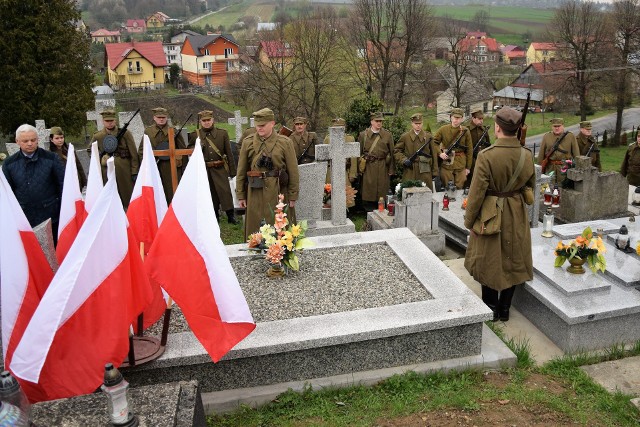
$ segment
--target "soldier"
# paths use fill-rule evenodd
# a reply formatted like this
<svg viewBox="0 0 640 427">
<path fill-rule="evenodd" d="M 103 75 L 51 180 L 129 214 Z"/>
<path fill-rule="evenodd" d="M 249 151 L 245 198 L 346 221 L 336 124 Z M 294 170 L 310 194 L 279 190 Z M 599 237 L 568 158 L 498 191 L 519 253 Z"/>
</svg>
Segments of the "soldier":
<svg viewBox="0 0 640 427">
<path fill-rule="evenodd" d="M 382 112 L 375 112 L 371 114 L 370 127 L 359 134 L 358 141 L 360 144 L 359 172 L 361 176 L 361 192 L 363 204 L 366 211 L 372 211 L 376 206 L 380 198 L 384 198 L 388 194 L 390 183 L 390 176 L 395 173 L 395 165 L 392 157 L 394 149 L 393 135 L 387 130 L 382 128 L 383 116 Z"/>
<path fill-rule="evenodd" d="M 629 145 L 621 166 L 621 174 L 627 178 L 629 185 L 640 186 L 640 134 L 639 132 L 636 140 L 637 141 Z"/>
<path fill-rule="evenodd" d="M 349 183 L 353 184 L 357 177 L 357 167 L 358 157 L 348 158 L 346 161 L 346 177 Z M 331 127 L 345 127 L 347 122 L 342 118 L 336 118 L 332 120 Z M 326 179 L 326 183 L 331 183 L 331 163 L 329 162 Z M 356 142 L 353 136 L 349 134 L 345 134 L 345 142 Z M 330 140 L 329 135 L 326 135 L 323 141 L 324 144 L 329 144 Z"/>
<path fill-rule="evenodd" d="M 431 133 L 423 131 L 423 119 L 422 114 L 417 113 L 411 116 L 411 120 L 412 130 L 405 133 L 401 136 L 394 148 L 394 155 L 396 162 L 403 164 L 404 168 L 402 180 L 422 180 L 433 192 L 433 177 L 437 176 L 438 172 L 438 167 L 437 156 L 440 151 L 438 145 L 433 141 Z M 418 151 L 421 147 L 422 149 L 418 154 Z"/>
<path fill-rule="evenodd" d="M 290 137 L 294 144 L 296 155 L 298 160 L 298 164 L 307 164 L 315 161 L 315 145 L 318 144 L 317 134 L 314 132 L 308 132 L 306 129 L 309 121 L 304 117 L 296 117 L 294 120 L 294 124 L 295 132 Z"/>
<path fill-rule="evenodd" d="M 542 165 L 544 159 L 549 155 L 549 161 L 545 169 L 544 167 L 542 172 L 548 174 L 552 171 L 554 172 L 552 182 L 557 184 L 562 181 L 560 169 L 564 166 L 565 161 L 580 155 L 580 151 L 575 137 L 572 133 L 564 131 L 564 120 L 561 118 L 554 118 L 549 121 L 552 125 L 552 131 L 545 134 L 542 140 L 538 156 L 538 164 Z M 559 144 L 556 150 L 554 150 L 554 145 L 559 142 Z"/>
<path fill-rule="evenodd" d="M 206 110 L 198 113 L 200 128 L 190 137 L 189 146 L 191 147 L 195 146 L 196 139 L 200 138 L 201 145 L 207 170 L 209 185 L 216 217 L 219 221 L 219 210 L 222 209 L 226 212 L 228 223 L 237 224 L 231 191 L 228 178 L 236 176 L 236 166 L 234 158 L 231 151 L 230 141 L 227 131 L 214 126 L 214 122 L 213 111 Z"/>
<path fill-rule="evenodd" d="M 464 114 L 462 108 L 453 108 L 450 113 L 450 118 L 451 124 L 444 125 L 437 130 L 433 141 L 440 146 L 440 152 L 439 156 L 442 161 L 440 169 L 440 175 L 443 185 L 446 186 L 449 181 L 453 181 L 456 187 L 461 190 L 464 186 L 472 164 L 472 153 L 473 147 L 471 137 L 467 128 L 462 125 Z M 461 138 L 457 148 L 452 151 L 451 156 L 446 155 L 446 150 L 453 145 L 458 138 Z"/>
<path fill-rule="evenodd" d="M 238 152 L 240 152 L 242 144 L 242 141 L 247 137 L 251 135 L 255 134 L 256 130 L 255 127 L 249 127 L 243 131 L 239 141 L 236 141 L 236 144 Z"/>
<path fill-rule="evenodd" d="M 602 171 L 601 167 L 599 150 L 596 139 L 592 137 L 592 125 L 590 121 L 580 122 L 580 132 L 577 138 L 578 148 L 579 146 L 580 155 L 585 156 L 590 152 L 589 156 L 591 159 L 592 166 L 597 167 L 599 171 Z"/>
<path fill-rule="evenodd" d="M 64 165 L 66 165 L 69 145 L 65 142 L 64 131 L 59 127 L 51 127 L 50 134 L 49 150 L 57 154 Z M 81 164 L 76 156 L 75 160 L 79 183 L 80 191 L 87 185 L 87 177 Z"/>
<path fill-rule="evenodd" d="M 169 128 L 168 123 L 168 112 L 166 108 L 159 107 L 153 109 L 153 119 L 155 124 L 145 128 L 145 134 L 149 136 L 152 148 L 155 150 L 169 149 L 168 138 Z M 173 188 L 170 163 L 168 156 L 161 156 L 156 159 L 156 163 L 159 171 L 166 198 L 168 204 L 170 204 L 173 196 Z M 176 148 L 181 149 L 186 148 L 182 135 L 175 133 L 175 142 Z M 176 166 L 178 169 L 178 180 L 180 177 L 180 169 L 182 165 L 182 155 L 176 159 Z M 143 143 L 140 143 L 138 152 L 141 159 L 143 156 Z"/>
<path fill-rule="evenodd" d="M 275 117 L 272 109 L 264 108 L 254 113 L 256 132 L 243 140 L 239 158 L 236 191 L 240 207 L 246 209 L 245 225 L 244 229 L 245 239 L 250 234 L 258 231 L 262 220 L 270 224 L 274 224 L 274 217 L 273 212 L 278 201 L 278 194 L 283 194 L 289 206 L 288 215 L 290 222 L 294 222 L 292 210 L 298 197 L 299 185 L 298 163 L 293 144 L 289 138 L 274 131 Z"/>
<path fill-rule="evenodd" d="M 130 201 L 135 180 L 139 170 L 139 156 L 132 133 L 128 129 L 118 142 L 114 152 L 106 152 L 104 141 L 117 136 L 119 129 L 116 124 L 116 112 L 112 109 L 108 109 L 101 112 L 104 128 L 93 135 L 92 140 L 98 142 L 98 148 L 101 158 L 103 181 L 107 181 L 107 161 L 109 157 L 115 156 L 115 166 L 118 191 L 124 208 L 126 210 Z M 106 148 L 110 148 L 109 143 Z"/>
<path fill-rule="evenodd" d="M 482 109 L 478 109 L 471 113 L 471 123 L 469 127 L 469 131 L 474 149 L 472 163 L 469 174 L 466 181 L 466 186 L 469 187 L 471 182 L 475 165 L 475 160 L 479 152 L 483 149 L 491 145 L 488 129 L 484 127 L 483 123 L 484 115 Z"/>
</svg>

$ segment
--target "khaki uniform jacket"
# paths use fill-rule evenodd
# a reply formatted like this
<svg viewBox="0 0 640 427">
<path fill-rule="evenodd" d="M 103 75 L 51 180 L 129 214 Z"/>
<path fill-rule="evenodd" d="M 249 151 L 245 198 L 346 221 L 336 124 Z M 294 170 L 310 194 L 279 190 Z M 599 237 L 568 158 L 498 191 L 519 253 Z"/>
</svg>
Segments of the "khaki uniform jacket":
<svg viewBox="0 0 640 427">
<path fill-rule="evenodd" d="M 621 174 L 626 177 L 630 185 L 639 186 L 640 184 L 640 148 L 637 143 L 632 143 L 634 144 L 629 145 L 621 166 Z"/>
<path fill-rule="evenodd" d="M 461 126 L 458 128 L 454 128 L 450 123 L 439 128 L 434 135 L 434 142 L 439 145 L 442 151 L 446 150 L 453 144 L 462 130 L 466 131 L 459 144 L 460 148 L 455 150 L 456 154 L 455 159 L 452 165 L 447 165 L 445 161 L 441 164 L 441 168 L 454 170 L 471 169 L 473 157 L 472 154 L 473 147 L 470 133 L 465 126 Z M 466 146 L 466 151 L 463 150 Z M 458 155 L 459 152 L 463 155 Z"/>
<path fill-rule="evenodd" d="M 561 175 L 560 170 L 563 165 L 561 164 L 553 164 L 552 161 L 562 161 L 574 158 L 580 155 L 580 151 L 575 136 L 569 131 L 562 140 L 557 150 L 551 155 L 549 164 L 543 173 L 549 174 L 552 171 L 554 171 L 554 182 L 559 182 Z M 561 137 L 562 134 L 558 136 L 554 135 L 553 132 L 547 132 L 543 137 L 538 155 L 538 164 L 541 164 L 545 157 L 552 149 L 557 139 Z"/>
<path fill-rule="evenodd" d="M 229 177 L 236 176 L 236 165 L 231 150 L 230 141 L 227 131 L 223 129 L 213 127 L 210 129 L 198 129 L 191 137 L 189 145 L 194 146 L 197 138 L 200 138 L 201 145 L 205 162 L 207 167 L 207 172 L 214 208 L 217 212 L 219 208 L 225 211 L 234 209 L 233 200 L 229 183 Z M 229 171 L 225 168 L 223 164 L 218 163 L 214 166 L 211 162 L 221 162 L 226 162 Z M 211 147 L 215 146 L 220 155 Z"/>
<path fill-rule="evenodd" d="M 584 134 L 580 133 L 577 138 L 578 148 L 579 146 L 580 155 L 586 156 L 591 146 L 595 141 L 595 138 L 591 137 L 587 138 Z M 593 166 L 597 167 L 600 172 L 601 170 L 600 154 L 598 151 L 594 151 L 599 149 L 596 141 L 593 151 L 590 155 L 592 167 Z"/>
<path fill-rule="evenodd" d="M 173 196 L 173 186 L 171 176 L 170 160 L 164 160 L 156 159 L 156 163 L 159 171 L 167 203 L 170 204 Z M 162 142 L 168 142 L 168 138 L 169 126 L 167 125 L 161 128 L 155 124 L 145 128 L 145 134 L 149 136 L 152 149 L 156 150 Z M 181 135 L 175 135 L 175 142 L 176 148 L 181 149 L 187 148 Z M 176 157 L 176 162 L 178 177 L 179 180 L 181 176 L 181 168 L 184 156 Z M 143 157 L 143 149 L 144 145 L 142 140 L 138 148 L 138 153 L 141 160 Z"/>
<path fill-rule="evenodd" d="M 60 149 L 52 143 L 50 145 L 50 151 L 56 153 L 59 157 L 64 165 L 66 165 L 68 152 L 68 143 L 65 142 Z M 80 191 L 87 185 L 87 177 L 81 164 L 76 155 L 75 159 Z"/>
<path fill-rule="evenodd" d="M 390 183 L 390 177 L 395 171 L 395 166 L 392 158 L 394 147 L 392 134 L 387 129 L 381 129 L 379 133 L 380 137 L 374 148 L 373 152 L 370 151 L 374 141 L 374 134 L 370 127 L 359 134 L 358 140 L 361 154 L 376 157 L 367 160 L 365 169 L 362 175 L 361 184 L 362 200 L 377 202 L 381 196 L 384 198 L 388 194 Z"/>
<path fill-rule="evenodd" d="M 346 177 L 348 183 L 356 179 L 358 174 L 357 167 L 358 160 L 357 156 L 352 158 L 347 158 L 345 163 Z M 331 183 L 331 162 L 328 162 L 328 166 L 326 179 L 326 183 Z M 345 134 L 345 142 L 356 142 L 353 136 L 349 134 Z M 324 144 L 329 144 L 330 140 L 329 135 L 326 135 L 323 141 Z"/>
<path fill-rule="evenodd" d="M 530 228 L 527 210 L 522 193 L 504 199 L 501 227 L 501 232 L 493 235 L 479 236 L 472 232 L 465 257 L 465 267 L 474 278 L 482 284 L 499 291 L 532 279 L 533 275 Z M 526 150 L 524 165 L 511 191 L 522 189 L 525 185 L 534 188 L 535 180 L 535 171 L 531 151 L 521 147 L 518 139 L 514 137 L 498 138 L 494 145 L 480 152 L 478 156 L 474 177 L 471 184 L 464 219 L 465 228 L 471 229 L 483 203 L 487 190 L 503 191 L 514 173 L 522 150 Z"/>
<path fill-rule="evenodd" d="M 274 224 L 274 215 L 275 207 L 278 202 L 278 194 L 284 194 L 286 202 L 298 199 L 299 185 L 299 176 L 297 160 L 293 144 L 289 138 L 278 134 L 274 131 L 270 136 L 263 141 L 256 133 L 247 137 L 242 143 L 242 147 L 239 156 L 236 184 L 236 192 L 239 200 L 246 200 L 247 205 L 244 230 L 245 238 L 259 229 L 262 218 L 269 224 Z M 266 177 L 262 179 L 264 186 L 260 188 L 253 188 L 249 186 L 248 171 L 255 171 L 268 172 L 267 168 L 256 165 L 263 154 L 269 156 L 273 164 L 273 170 L 285 170 L 288 174 L 289 183 L 281 187 L 278 177 Z M 292 212 L 288 211 L 290 223 L 292 219 Z"/>
<path fill-rule="evenodd" d="M 404 166 L 402 180 L 421 180 L 433 191 L 432 177 L 439 175 L 437 157 L 440 152 L 438 144 L 434 143 L 431 133 L 421 130 L 417 135 L 414 130 L 410 130 L 402 135 L 395 145 L 394 152 L 394 157 L 397 163 L 402 165 L 404 161 L 411 157 L 418 149 L 424 145 L 427 140 L 431 139 L 430 143 L 421 151 L 428 156 L 421 155 L 417 156 L 411 167 Z"/>
<path fill-rule="evenodd" d="M 298 164 L 306 164 L 311 163 L 315 161 L 315 145 L 319 144 L 316 132 L 308 132 L 306 131 L 299 135 L 297 132 L 292 133 L 289 138 L 291 139 L 294 144 L 295 149 L 296 153 L 296 158 L 299 159 L 302 154 L 307 147 L 309 147 L 306 152 L 304 157 L 299 160 Z"/>
<path fill-rule="evenodd" d="M 119 142 L 118 146 L 113 155 L 115 158 L 115 168 L 118 191 L 124 208 L 127 209 L 133 190 L 133 181 L 132 176 L 138 174 L 140 164 L 139 157 L 135 142 L 132 133 L 127 130 Z M 115 127 L 113 131 L 109 131 L 105 128 L 95 133 L 92 138 L 92 141 L 97 141 L 99 153 L 104 153 L 103 139 L 109 134 L 115 136 L 118 134 L 119 128 Z M 106 184 L 107 178 L 107 171 L 106 162 L 101 161 L 103 180 Z"/>
</svg>

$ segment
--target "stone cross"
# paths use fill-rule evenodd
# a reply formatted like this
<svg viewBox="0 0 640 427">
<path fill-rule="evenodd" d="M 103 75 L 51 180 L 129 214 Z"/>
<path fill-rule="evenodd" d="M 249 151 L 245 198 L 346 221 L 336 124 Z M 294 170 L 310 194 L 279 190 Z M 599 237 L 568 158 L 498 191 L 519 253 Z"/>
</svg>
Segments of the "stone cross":
<svg viewBox="0 0 640 427">
<path fill-rule="evenodd" d="M 98 131 L 102 130 L 104 127 L 102 120 L 101 112 L 108 108 L 115 108 L 115 99 L 95 99 L 95 110 L 86 112 L 87 120 L 91 121 L 95 121 Z"/>
<path fill-rule="evenodd" d="M 346 204 L 346 191 L 345 189 L 347 180 L 345 167 L 347 158 L 356 157 L 360 156 L 360 144 L 356 142 L 350 143 L 345 143 L 345 128 L 339 127 L 329 127 L 329 144 L 322 144 L 316 145 L 316 161 L 331 160 L 332 164 L 331 171 L 332 192 L 331 195 L 331 221 L 332 225 L 342 225 L 346 224 L 347 217 Z"/>
<path fill-rule="evenodd" d="M 38 137 L 38 144 L 40 148 L 47 149 L 48 147 L 49 137 L 50 133 L 50 129 L 46 128 L 44 120 L 35 120 L 35 126 L 37 131 Z"/>
<path fill-rule="evenodd" d="M 235 125 L 235 141 L 238 142 L 242 134 L 242 124 L 247 124 L 248 120 L 247 121 L 247 117 L 242 117 L 241 115 L 241 111 L 239 110 L 235 110 L 234 113 L 234 118 L 229 118 L 228 120 L 228 124 L 229 124 Z"/>
<path fill-rule="evenodd" d="M 90 121 L 95 121 L 96 125 L 98 131 L 103 130 L 104 126 L 100 112 L 96 110 L 97 111 L 90 111 L 86 113 L 87 120 Z"/>
</svg>

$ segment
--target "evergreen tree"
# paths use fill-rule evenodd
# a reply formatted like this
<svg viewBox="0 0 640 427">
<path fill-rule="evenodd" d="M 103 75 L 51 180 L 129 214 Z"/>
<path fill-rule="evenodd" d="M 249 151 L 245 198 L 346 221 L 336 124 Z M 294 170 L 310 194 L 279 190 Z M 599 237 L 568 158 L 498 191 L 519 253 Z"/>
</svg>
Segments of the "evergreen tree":
<svg viewBox="0 0 640 427">
<path fill-rule="evenodd" d="M 74 0 L 0 0 L 0 50 L 3 56 L 0 66 L 0 132 L 13 133 L 20 124 L 27 123 L 33 124 L 36 119 L 44 119 L 47 126 L 60 126 L 68 133 L 78 133 L 86 121 L 86 110 L 93 108 L 93 75 L 90 65 L 90 38 L 87 31 L 75 27 L 80 20 L 80 13 Z"/>
</svg>

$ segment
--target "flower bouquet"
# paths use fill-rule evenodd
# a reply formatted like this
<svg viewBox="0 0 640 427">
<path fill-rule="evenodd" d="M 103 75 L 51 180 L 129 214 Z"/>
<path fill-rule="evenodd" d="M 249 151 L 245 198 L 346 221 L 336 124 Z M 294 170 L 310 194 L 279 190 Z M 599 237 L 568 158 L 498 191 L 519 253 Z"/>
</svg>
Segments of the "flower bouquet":
<svg viewBox="0 0 640 427">
<path fill-rule="evenodd" d="M 417 180 L 407 180 L 397 184 L 395 191 L 396 199 L 400 201 L 402 200 L 402 191 L 404 188 L 421 187 L 425 187 L 426 185 L 423 181 Z"/>
<path fill-rule="evenodd" d="M 331 185 L 330 183 L 326 183 L 324 186 L 323 200 L 323 204 L 326 205 L 330 203 L 331 197 Z"/>
<path fill-rule="evenodd" d="M 601 236 L 594 237 L 591 228 L 587 226 L 580 236 L 565 245 L 561 240 L 555 250 L 555 267 L 560 267 L 568 260 L 572 265 L 567 271 L 580 273 L 581 266 L 585 261 L 594 273 L 598 271 L 604 272 L 606 268 L 606 261 L 603 254 L 607 251 Z M 575 267 L 577 264 L 579 268 Z"/>
<path fill-rule="evenodd" d="M 278 197 L 279 202 L 274 213 L 274 225 L 266 224 L 261 226 L 259 231 L 250 235 L 248 239 L 248 250 L 266 254 L 265 257 L 272 265 L 272 270 L 282 271 L 282 276 L 285 272 L 281 264 L 295 271 L 299 271 L 299 261 L 297 253 L 305 248 L 312 247 L 314 243 L 308 238 L 304 236 L 307 229 L 307 225 L 306 221 L 302 221 L 298 224 L 289 224 L 284 201 L 284 197 L 281 193 Z"/>
</svg>

